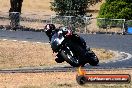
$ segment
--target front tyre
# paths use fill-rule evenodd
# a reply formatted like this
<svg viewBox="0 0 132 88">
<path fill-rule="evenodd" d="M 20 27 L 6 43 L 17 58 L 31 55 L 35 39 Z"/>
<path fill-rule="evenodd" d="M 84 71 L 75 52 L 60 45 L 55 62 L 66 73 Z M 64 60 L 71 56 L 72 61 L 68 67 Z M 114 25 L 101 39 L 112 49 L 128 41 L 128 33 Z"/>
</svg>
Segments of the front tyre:
<svg viewBox="0 0 132 88">
<path fill-rule="evenodd" d="M 64 58 L 66 62 L 70 64 L 71 66 L 75 67 L 79 67 L 80 66 L 79 59 L 74 56 L 72 52 L 73 51 L 68 50 L 70 51 L 66 51 L 62 50 L 61 53 L 62 57 Z"/>
</svg>

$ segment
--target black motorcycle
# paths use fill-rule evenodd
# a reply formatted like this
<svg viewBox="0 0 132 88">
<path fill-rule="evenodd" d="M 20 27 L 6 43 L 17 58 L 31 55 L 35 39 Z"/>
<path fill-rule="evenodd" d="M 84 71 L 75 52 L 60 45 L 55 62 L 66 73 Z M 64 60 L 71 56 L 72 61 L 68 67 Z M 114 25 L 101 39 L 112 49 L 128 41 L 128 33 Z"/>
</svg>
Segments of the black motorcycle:
<svg viewBox="0 0 132 88">
<path fill-rule="evenodd" d="M 72 66 L 74 67 L 83 66 L 87 63 L 88 63 L 93 66 L 96 66 L 99 62 L 98 58 L 97 57 L 93 51 L 89 48 L 87 48 L 86 43 L 83 38 L 76 34 L 75 34 L 71 31 L 70 33 L 66 34 L 62 32 L 62 30 L 57 31 L 59 32 L 54 32 L 50 40 L 51 47 L 53 51 L 54 52 L 58 53 L 61 57 L 61 58 Z"/>
</svg>

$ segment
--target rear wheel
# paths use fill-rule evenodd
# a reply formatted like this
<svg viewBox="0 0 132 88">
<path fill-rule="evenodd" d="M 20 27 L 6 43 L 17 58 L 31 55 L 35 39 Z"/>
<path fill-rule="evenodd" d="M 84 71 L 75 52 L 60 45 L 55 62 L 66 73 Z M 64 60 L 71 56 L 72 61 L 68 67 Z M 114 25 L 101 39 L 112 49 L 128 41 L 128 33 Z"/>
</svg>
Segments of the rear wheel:
<svg viewBox="0 0 132 88">
<path fill-rule="evenodd" d="M 91 51 L 88 51 L 88 55 L 89 59 L 88 57 L 89 61 L 89 64 L 93 66 L 97 66 L 99 62 L 99 59 L 98 58 L 93 51 L 89 50 Z"/>
</svg>

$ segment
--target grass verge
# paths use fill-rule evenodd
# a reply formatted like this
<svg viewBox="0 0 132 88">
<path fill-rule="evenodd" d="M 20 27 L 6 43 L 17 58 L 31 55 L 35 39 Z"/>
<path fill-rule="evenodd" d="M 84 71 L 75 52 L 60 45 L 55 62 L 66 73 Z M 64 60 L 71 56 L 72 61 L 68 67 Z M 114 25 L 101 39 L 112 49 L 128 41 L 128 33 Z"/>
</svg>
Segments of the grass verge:
<svg viewBox="0 0 132 88">
<path fill-rule="evenodd" d="M 50 45 L 46 44 L 39 44 L 31 42 L 25 42 L 27 43 L 19 41 L 15 42 L 9 40 L 7 41 L 0 40 L 0 69 L 11 68 L 17 68 L 26 67 L 43 66 L 50 66 L 59 64 L 54 61 L 55 57 L 56 56 L 54 56 L 52 51 L 50 47 Z M 100 60 L 104 60 L 113 58 L 114 57 L 114 53 L 110 51 L 103 49 L 93 49 L 93 50 L 97 55 Z"/>
</svg>

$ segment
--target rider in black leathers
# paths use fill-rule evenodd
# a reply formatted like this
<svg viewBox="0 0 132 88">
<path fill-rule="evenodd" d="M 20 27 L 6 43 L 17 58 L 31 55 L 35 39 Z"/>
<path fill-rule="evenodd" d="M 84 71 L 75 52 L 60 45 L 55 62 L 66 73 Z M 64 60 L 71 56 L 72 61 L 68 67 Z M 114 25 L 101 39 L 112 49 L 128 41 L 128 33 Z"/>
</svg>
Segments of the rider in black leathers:
<svg viewBox="0 0 132 88">
<path fill-rule="evenodd" d="M 47 36 L 48 36 L 50 41 L 51 41 L 51 39 L 54 34 L 55 33 L 59 33 L 59 31 L 62 31 L 63 34 L 66 35 L 69 33 L 72 33 L 70 29 L 66 27 L 61 27 L 63 26 L 59 27 L 59 29 L 56 28 L 54 24 L 47 24 L 44 29 L 45 29 L 45 32 Z M 85 39 L 83 39 L 79 36 L 77 34 L 73 34 L 73 37 L 70 37 L 74 39 L 72 40 L 74 40 L 78 43 L 83 47 L 86 48 L 87 46 L 86 47 L 86 42 L 83 40 Z M 58 57 L 54 60 L 58 63 L 62 63 L 64 60 L 62 56 L 58 53 L 56 56 Z M 53 50 L 53 52 L 54 52 L 54 51 Z"/>
</svg>

